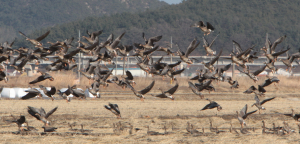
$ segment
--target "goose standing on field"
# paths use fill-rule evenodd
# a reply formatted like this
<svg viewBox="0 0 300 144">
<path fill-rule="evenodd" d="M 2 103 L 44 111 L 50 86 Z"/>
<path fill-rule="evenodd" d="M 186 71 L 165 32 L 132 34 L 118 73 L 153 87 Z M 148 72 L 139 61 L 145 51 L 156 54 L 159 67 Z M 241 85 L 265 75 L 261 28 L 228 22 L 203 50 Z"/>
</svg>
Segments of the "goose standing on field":
<svg viewBox="0 0 300 144">
<path fill-rule="evenodd" d="M 204 35 L 207 35 L 211 33 L 214 29 L 214 28 L 208 21 L 206 26 L 203 21 L 198 21 L 200 22 L 197 22 L 189 27 L 197 27 L 201 29 L 204 33 Z"/>
<path fill-rule="evenodd" d="M 103 106 L 108 110 L 109 110 L 119 118 L 121 118 L 121 116 L 119 108 L 117 104 L 116 104 L 108 103 L 110 104 Z"/>
<path fill-rule="evenodd" d="M 47 127 L 43 126 L 42 128 L 44 129 L 44 132 L 52 132 L 56 131 L 57 128 L 55 127 Z"/>
<path fill-rule="evenodd" d="M 149 130 L 149 126 L 145 126 L 147 127 L 147 134 L 150 135 L 161 135 L 161 133 L 155 131 L 151 131 Z"/>
<path fill-rule="evenodd" d="M 144 97 L 145 99 L 144 95 L 150 91 L 153 87 L 155 83 L 155 81 L 151 81 L 153 82 L 148 86 L 142 90 L 138 91 L 133 88 L 130 84 L 127 84 L 127 86 L 133 91 L 135 95 L 141 99 L 141 101 L 144 101 Z"/>
<path fill-rule="evenodd" d="M 241 127 L 242 129 L 245 125 L 246 127 L 246 123 L 245 120 L 247 117 L 248 116 L 251 114 L 255 113 L 257 110 L 247 113 L 247 103 L 242 109 L 240 112 L 236 111 L 237 115 L 237 117 L 241 125 Z"/>
<path fill-rule="evenodd" d="M 276 97 L 269 98 L 264 100 L 260 102 L 260 101 L 257 95 L 255 95 L 255 99 L 256 101 L 251 107 L 255 106 L 254 105 L 259 109 L 259 115 L 261 112 L 260 111 L 263 110 L 265 110 L 265 107 L 262 106 L 263 104 L 269 101 L 274 99 Z"/>
</svg>

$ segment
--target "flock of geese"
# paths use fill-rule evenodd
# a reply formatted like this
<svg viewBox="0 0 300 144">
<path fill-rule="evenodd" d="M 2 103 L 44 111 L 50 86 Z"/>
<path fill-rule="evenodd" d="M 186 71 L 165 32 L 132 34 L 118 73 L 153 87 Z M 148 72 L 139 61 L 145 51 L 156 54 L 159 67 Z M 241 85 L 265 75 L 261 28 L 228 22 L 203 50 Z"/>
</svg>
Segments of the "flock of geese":
<svg viewBox="0 0 300 144">
<path fill-rule="evenodd" d="M 48 80 L 53 81 L 54 79 L 51 75 L 51 71 L 67 70 L 71 70 L 77 67 L 74 56 L 80 52 L 94 56 L 88 62 L 85 69 L 77 70 L 90 81 L 87 88 L 90 93 L 96 97 L 100 97 L 100 86 L 108 87 L 111 82 L 123 88 L 130 88 L 134 94 L 143 101 L 146 94 L 155 86 L 155 81 L 152 81 L 146 88 L 137 91 L 134 87 L 136 83 L 133 76 L 130 71 L 126 71 L 126 75 L 120 77 L 111 75 L 114 68 L 110 69 L 100 64 L 100 62 L 115 64 L 112 61 L 114 57 L 119 56 L 125 59 L 129 56 L 134 56 L 138 61 L 137 65 L 144 71 L 152 76 L 171 77 L 171 82 L 176 81 L 176 84 L 168 90 L 160 89 L 162 94 L 152 95 L 153 97 L 175 99 L 174 94 L 178 88 L 179 84 L 175 76 L 183 72 L 186 69 L 175 69 L 179 64 L 184 63 L 189 65 L 194 63 L 198 59 L 189 58 L 189 55 L 199 46 L 200 42 L 195 37 L 190 43 L 185 52 L 180 49 L 176 52 L 167 47 L 161 47 L 156 44 L 163 36 L 157 36 L 146 39 L 144 32 L 142 35 L 144 42 L 131 45 L 120 45 L 120 41 L 125 34 L 125 32 L 114 39 L 113 33 L 101 43 L 98 36 L 102 34 L 102 30 L 91 33 L 87 31 L 87 36 L 82 37 L 87 41 L 78 41 L 79 47 L 71 49 L 73 47 L 72 42 L 74 38 L 67 39 L 63 41 L 52 42 L 48 42 L 49 46 L 45 46 L 40 42 L 49 35 L 49 31 L 37 38 L 29 38 L 23 32 L 18 32 L 34 45 L 34 49 L 30 48 L 21 47 L 17 49 L 12 49 L 13 43 L 6 42 L 2 44 L 0 51 L 1 55 L 0 59 L 0 63 L 10 60 L 9 65 L 13 67 L 16 71 L 23 72 L 25 71 L 24 67 L 28 61 L 32 61 L 38 64 L 40 60 L 48 60 L 47 56 L 54 56 L 57 60 L 45 68 L 45 70 L 38 70 L 42 74 L 28 84 L 36 84 L 42 81 Z M 203 37 L 204 48 L 207 54 L 215 57 L 208 62 L 201 62 L 206 68 L 198 71 L 196 76 L 190 79 L 188 84 L 193 93 L 197 95 L 202 99 L 205 96 L 201 93 L 204 89 L 210 92 L 215 91 L 212 81 L 223 82 L 227 82 L 231 85 L 231 89 L 239 88 L 238 80 L 234 80 L 229 76 L 224 76 L 224 72 L 228 70 L 232 64 L 237 64 L 239 72 L 243 73 L 256 83 L 259 80 L 257 76 L 267 68 L 274 73 L 277 69 L 274 64 L 277 60 L 278 56 L 288 52 L 289 48 L 276 51 L 276 46 L 285 40 L 286 36 L 282 36 L 272 43 L 269 39 L 267 33 L 265 45 L 261 50 L 268 59 L 264 66 L 253 72 L 246 64 L 254 61 L 257 57 L 258 51 L 254 51 L 254 46 L 243 50 L 237 41 L 233 41 L 234 48 L 230 55 L 229 59 L 233 62 L 223 67 L 216 67 L 215 64 L 222 54 L 223 48 L 218 53 L 211 48 L 219 34 L 210 43 Z M 266 78 L 264 83 L 257 86 L 252 86 L 243 93 L 249 94 L 254 93 L 255 97 L 255 103 L 251 106 L 256 106 L 260 112 L 266 109 L 263 104 L 276 98 L 274 97 L 262 100 L 259 99 L 266 93 L 265 87 L 280 81 L 276 76 Z M 69 87 L 64 91 L 58 90 L 53 86 L 49 89 L 42 85 L 39 85 L 40 90 L 47 96 L 54 100 L 53 95 L 58 94 L 68 102 L 72 99 L 68 96 L 72 95 L 81 99 L 85 99 L 85 93 L 75 85 Z M 43 123 L 44 132 L 54 132 L 57 128 L 53 127 L 49 127 L 50 123 L 48 119 L 58 108 L 58 106 L 46 113 L 43 108 L 35 108 L 28 105 L 28 113 Z M 173 55 L 177 53 L 180 57 L 181 61 L 169 64 L 162 62 L 163 57 L 154 62 L 151 56 L 155 51 L 162 51 L 169 55 Z M 242 130 L 246 125 L 246 118 L 258 110 L 247 112 L 248 107 L 247 103 L 240 111 L 236 111 L 238 120 Z M 190 26 L 200 28 L 204 33 L 204 35 L 208 35 L 215 30 L 209 22 L 205 23 L 200 21 Z M 20 131 L 35 129 L 29 126 L 24 115 L 19 118 L 13 116 L 14 118 L 13 122 L 17 123 Z M 295 59 L 300 57 L 300 53 L 289 55 L 287 59 L 280 59 L 277 61 L 282 61 L 290 70 L 294 67 L 292 64 Z M 41 92 L 36 88 L 31 88 L 25 92 L 29 92 L 20 99 L 25 100 L 33 98 L 37 96 L 41 96 Z M 121 113 L 117 104 L 110 103 L 103 107 L 110 111 L 121 119 Z M 216 102 L 206 98 L 210 102 L 200 110 L 212 109 L 216 108 L 218 112 L 223 108 Z M 0 66 L 0 80 L 9 81 L 4 71 L 4 66 Z M 292 109 L 292 114 L 284 114 L 299 121 L 300 115 L 296 114 Z M 10 58 L 14 52 L 20 54 L 14 59 Z M 195 80 L 199 83 L 191 82 Z M 191 130 L 190 125 L 188 131 Z"/>
</svg>

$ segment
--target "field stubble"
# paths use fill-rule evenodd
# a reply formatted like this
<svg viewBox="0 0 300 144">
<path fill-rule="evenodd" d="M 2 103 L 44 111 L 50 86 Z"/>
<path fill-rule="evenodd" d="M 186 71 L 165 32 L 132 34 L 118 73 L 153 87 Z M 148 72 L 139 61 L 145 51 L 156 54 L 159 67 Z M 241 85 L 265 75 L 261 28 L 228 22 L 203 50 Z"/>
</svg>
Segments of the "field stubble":
<svg viewBox="0 0 300 144">
<path fill-rule="evenodd" d="M 180 86 L 174 101 L 154 98 L 147 94 L 144 102 L 139 101 L 128 88 L 124 91 L 113 83 L 107 88 L 101 88 L 102 95 L 101 99 L 91 100 L 72 100 L 70 104 L 62 100 L 49 100 L 35 99 L 23 101 L 19 100 L 0 100 L 1 107 L 0 116 L 0 131 L 17 131 L 17 125 L 5 121 L 10 119 L 10 115 L 25 115 L 29 125 L 36 127 L 41 133 L 43 124 L 31 116 L 27 112 L 27 106 L 42 107 L 47 111 L 57 106 L 60 108 L 50 117 L 53 126 L 58 128 L 57 132 L 61 133 L 70 132 L 70 128 L 67 123 L 76 123 L 75 128 L 80 129 L 80 124 L 84 125 L 84 129 L 94 130 L 90 133 L 96 133 L 111 134 L 113 135 L 97 136 L 88 135 L 58 136 L 26 135 L 1 134 L 2 137 L 0 141 L 4 143 L 150 143 L 205 143 L 209 142 L 216 143 L 284 143 L 293 143 L 299 141 L 299 136 L 297 133 L 283 136 L 271 135 L 262 135 L 261 131 L 262 119 L 266 122 L 266 127 L 272 127 L 272 123 L 281 126 L 283 121 L 287 122 L 298 132 L 297 126 L 292 118 L 283 116 L 282 113 L 290 113 L 292 108 L 299 113 L 298 83 L 300 79 L 297 77 L 278 77 L 281 81 L 277 87 L 273 85 L 266 88 L 267 94 L 265 98 L 276 96 L 277 98 L 265 104 L 266 110 L 259 115 L 258 113 L 249 116 L 246 121 L 249 128 L 256 128 L 255 132 L 247 135 L 228 133 L 231 122 L 234 128 L 240 128 L 235 111 L 240 109 L 246 104 L 250 106 L 254 103 L 254 95 L 245 95 L 241 93 L 252 85 L 262 84 L 265 78 L 261 76 L 258 83 L 256 84 L 247 77 L 237 77 L 241 88 L 234 90 L 229 89 L 230 85 L 227 83 L 213 83 L 217 91 L 210 94 L 203 92 L 206 98 L 209 98 L 219 103 L 224 108 L 216 116 L 216 109 L 203 111 L 199 110 L 209 102 L 191 93 L 188 87 L 187 78 L 177 78 Z M 59 88 L 67 87 L 67 85 L 73 85 L 76 76 L 69 73 L 52 73 L 55 81 L 45 81 L 31 87 L 36 87 L 40 84 L 47 86 L 53 85 Z M 159 86 L 166 90 L 175 84 L 170 84 L 169 79 L 163 81 L 159 76 L 153 78 L 135 78 L 137 85 L 135 88 L 139 90 L 150 84 L 153 79 L 157 80 L 151 93 L 158 93 Z M 203 127 L 206 133 L 211 133 L 209 129 L 209 121 L 212 121 L 213 126 L 227 132 L 218 134 L 213 133 L 206 136 L 198 136 L 187 134 L 186 127 L 187 122 L 191 122 L 200 132 Z M 9 87 L 28 87 L 28 82 L 38 76 L 32 77 L 11 77 L 7 85 Z M 140 128 L 141 130 L 130 135 L 128 128 L 116 136 L 113 130 L 113 124 L 120 121 L 125 125 L 129 123 L 135 128 Z M 104 109 L 104 105 L 109 102 L 117 103 L 121 111 L 122 118 L 118 119 L 110 112 Z M 167 131 L 171 134 L 155 136 L 147 135 L 147 130 L 146 126 L 150 126 L 150 130 L 164 133 L 163 127 L 167 126 Z M 87 79 L 83 78 L 79 87 L 84 89 L 88 84 Z M 248 111 L 256 110 L 255 107 L 248 107 Z M 117 95 L 111 94 L 107 95 L 113 92 Z"/>
</svg>

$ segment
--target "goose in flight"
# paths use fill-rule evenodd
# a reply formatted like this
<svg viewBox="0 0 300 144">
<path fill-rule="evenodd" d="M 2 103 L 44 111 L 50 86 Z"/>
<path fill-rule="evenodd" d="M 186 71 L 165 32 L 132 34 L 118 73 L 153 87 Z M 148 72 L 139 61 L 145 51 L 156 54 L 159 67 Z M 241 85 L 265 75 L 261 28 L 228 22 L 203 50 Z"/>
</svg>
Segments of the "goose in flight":
<svg viewBox="0 0 300 144">
<path fill-rule="evenodd" d="M 243 92 L 244 93 L 249 94 L 254 93 L 259 96 L 263 96 L 266 94 L 263 94 L 267 91 L 260 85 L 259 84 L 257 89 L 256 87 L 252 85 L 250 88 Z"/>
<path fill-rule="evenodd" d="M 112 42 L 110 44 L 110 41 L 106 41 L 103 45 L 110 54 L 113 54 L 113 56 L 117 56 L 117 52 L 116 49 L 118 45 L 121 41 L 121 38 L 124 36 L 125 32 L 124 32 Z"/>
<path fill-rule="evenodd" d="M 300 114 L 295 114 L 294 110 L 292 109 L 291 108 L 292 113 L 290 114 L 285 114 L 283 115 L 291 117 L 298 123 L 300 120 Z"/>
<path fill-rule="evenodd" d="M 206 98 L 206 101 L 207 99 L 210 103 L 206 105 L 206 106 L 201 109 L 201 112 L 203 110 L 217 108 L 217 112 L 221 110 L 222 110 L 222 108 L 217 102 L 213 101 L 209 100 L 211 99 Z"/>
<path fill-rule="evenodd" d="M 194 24 L 189 27 L 197 27 L 201 29 L 204 33 L 204 35 L 208 35 L 209 34 L 213 31 L 214 31 L 214 28 L 208 21 L 206 26 L 203 21 L 199 21 Z"/>
<path fill-rule="evenodd" d="M 216 53 L 216 51 L 213 51 L 211 48 L 212 46 L 219 34 L 211 41 L 213 42 L 209 43 L 208 43 L 206 39 L 204 38 L 206 37 L 203 37 L 203 41 L 204 43 L 203 47 L 204 47 L 208 57 L 208 55 L 215 55 Z"/>
<path fill-rule="evenodd" d="M 246 127 L 246 124 L 245 119 L 251 114 L 255 113 L 257 110 L 247 113 L 247 103 L 242 109 L 240 112 L 236 111 L 238 120 L 239 120 L 239 121 L 242 129 L 245 125 Z"/>
<path fill-rule="evenodd" d="M 181 60 L 188 64 L 193 64 L 193 60 L 189 58 L 188 59 L 189 53 L 190 55 L 192 51 L 193 52 L 200 43 L 199 41 L 197 44 L 197 38 L 194 38 L 194 39 L 190 44 L 187 49 L 185 53 L 179 50 L 178 49 L 177 53 L 180 57 Z"/>
<path fill-rule="evenodd" d="M 271 77 L 267 75 L 266 77 L 269 78 L 265 80 L 265 82 L 260 86 L 265 87 L 271 85 L 273 82 L 275 86 L 275 83 L 279 83 L 281 81 L 275 76 Z"/>
<path fill-rule="evenodd" d="M 51 31 L 47 31 L 46 33 L 35 39 L 31 39 L 29 38 L 23 33 L 19 31 L 20 35 L 24 36 L 26 39 L 26 40 L 30 42 L 34 45 L 36 46 L 34 47 L 42 47 L 42 44 L 39 42 L 42 40 L 46 37 L 47 37 L 50 32 Z"/>
<path fill-rule="evenodd" d="M 221 50 L 217 56 L 216 56 L 210 61 L 206 63 L 205 62 L 201 62 L 204 66 L 212 72 L 213 70 L 214 72 L 215 67 L 213 66 L 217 60 L 218 60 L 222 53 L 222 48 Z"/>
<path fill-rule="evenodd" d="M 145 99 L 144 95 L 150 91 L 153 87 L 155 83 L 155 81 L 151 81 L 153 82 L 148 86 L 142 90 L 138 91 L 134 89 L 131 85 L 127 83 L 127 86 L 133 91 L 135 95 L 141 99 L 141 101 L 144 101 L 144 97 Z"/>
<path fill-rule="evenodd" d="M 248 66 L 247 72 L 241 71 L 243 70 L 238 69 L 240 72 L 245 74 L 251 78 L 255 83 L 259 80 L 257 76 L 262 72 L 265 70 L 266 66 L 267 65 L 264 66 L 257 70 L 253 72 L 250 72 L 249 68 Z"/>
<path fill-rule="evenodd" d="M 76 97 L 83 99 L 87 99 L 86 98 L 84 91 L 76 88 L 77 87 L 72 87 L 68 86 L 68 90 L 70 90 L 70 93 Z"/>
<path fill-rule="evenodd" d="M 28 83 L 30 84 L 34 84 L 45 80 L 48 79 L 51 81 L 55 80 L 54 79 L 49 73 L 45 72 L 37 71 L 40 72 L 42 75 L 38 77 L 34 80 Z"/>
<path fill-rule="evenodd" d="M 43 91 L 45 95 L 51 98 L 53 102 L 54 98 L 53 96 L 56 92 L 56 88 L 53 86 L 52 85 L 50 90 L 47 90 L 47 88 L 45 86 L 41 85 L 39 86 L 42 91 Z"/>
<path fill-rule="evenodd" d="M 154 42 L 158 42 L 162 37 L 162 35 L 149 38 L 148 41 L 145 37 L 145 35 L 146 34 L 142 33 L 142 36 L 145 42 L 145 44 L 134 43 L 134 46 L 138 48 L 139 49 L 147 50 L 152 49 L 153 49 L 155 44 L 154 43 Z"/>
<path fill-rule="evenodd" d="M 40 91 L 35 88 L 31 88 L 33 89 L 25 90 L 25 92 L 29 92 L 24 96 L 20 98 L 23 100 L 25 100 L 36 97 L 38 94 L 40 98 L 41 96 L 41 95 Z"/>
<path fill-rule="evenodd" d="M 165 91 L 164 92 L 162 88 L 159 88 L 160 91 L 161 89 L 162 94 L 157 95 L 153 95 L 151 96 L 162 98 L 171 98 L 169 99 L 174 100 L 175 99 L 173 95 L 176 91 L 178 88 L 179 87 L 178 82 L 176 78 L 173 79 L 176 81 L 176 85 L 169 89 L 170 90 Z"/>
<path fill-rule="evenodd" d="M 28 106 L 28 113 L 34 117 L 38 120 L 44 123 L 44 125 L 48 126 L 49 124 L 50 126 L 50 122 L 47 120 L 49 116 L 53 114 L 57 109 L 59 107 L 56 107 L 47 113 L 45 111 L 41 106 L 40 110 L 39 108 L 35 108 L 30 106 Z"/>
<path fill-rule="evenodd" d="M 202 91 L 205 89 L 207 89 L 210 85 L 212 81 L 213 80 L 208 80 L 208 81 L 198 84 L 197 82 L 195 85 L 191 82 L 188 82 L 189 86 L 189 87 L 193 92 L 194 93 L 197 95 L 199 95 L 201 99 L 205 97 L 204 96 L 201 92 Z"/>
<path fill-rule="evenodd" d="M 117 104 L 115 104 L 109 103 L 109 104 L 104 106 L 106 109 L 110 111 L 114 114 L 119 118 L 121 118 L 121 116 L 119 108 Z"/>
<path fill-rule="evenodd" d="M 29 125 L 28 124 L 26 120 L 25 116 L 22 116 L 21 114 L 20 118 L 17 118 L 12 115 L 10 116 L 14 119 L 10 122 L 16 123 L 18 125 L 19 131 L 23 131 L 25 126 L 25 124 Z"/>
<path fill-rule="evenodd" d="M 102 34 L 103 30 L 95 31 L 91 33 L 87 30 L 86 32 L 89 36 L 90 37 L 82 36 L 82 37 L 86 39 L 89 43 L 93 44 L 95 41 L 96 37 L 97 37 Z"/>
<path fill-rule="evenodd" d="M 255 99 L 256 101 L 251 107 L 255 106 L 259 109 L 259 115 L 261 112 L 260 111 L 263 110 L 265 110 L 265 107 L 262 106 L 263 104 L 269 101 L 274 99 L 276 97 L 269 98 L 262 101 L 260 101 L 257 95 L 255 95 Z"/>
</svg>

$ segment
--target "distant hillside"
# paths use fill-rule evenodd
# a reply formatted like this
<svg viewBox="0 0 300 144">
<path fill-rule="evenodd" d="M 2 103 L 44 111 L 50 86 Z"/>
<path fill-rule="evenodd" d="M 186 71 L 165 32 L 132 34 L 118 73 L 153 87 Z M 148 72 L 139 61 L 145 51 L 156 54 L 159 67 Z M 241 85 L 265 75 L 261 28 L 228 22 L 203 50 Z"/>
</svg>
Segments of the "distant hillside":
<svg viewBox="0 0 300 144">
<path fill-rule="evenodd" d="M 117 35 L 126 30 L 126 34 L 121 41 L 126 44 L 131 44 L 134 42 L 144 42 L 140 33 L 145 32 L 147 37 L 159 35 L 164 35 L 159 45 L 165 45 L 170 41 L 170 37 L 173 36 L 173 42 L 178 44 L 181 49 L 185 49 L 195 36 L 201 41 L 200 47 L 192 55 L 203 54 L 202 42 L 203 32 L 199 29 L 190 27 L 190 25 L 200 20 L 211 23 L 216 28 L 215 32 L 207 36 L 209 43 L 220 31 L 220 35 L 214 44 L 213 49 L 219 49 L 223 48 L 228 50 L 232 49 L 232 40 L 239 42 L 244 50 L 245 49 L 255 44 L 257 49 L 263 47 L 265 42 L 265 36 L 268 31 L 269 38 L 273 41 L 283 35 L 287 35 L 286 40 L 278 46 L 277 50 L 289 45 L 294 51 L 299 48 L 298 45 L 300 37 L 300 8 L 300 2 L 295 0 L 268 0 L 264 1 L 256 0 L 247 1 L 233 0 L 188 0 L 176 5 L 171 5 L 163 7 L 157 10 L 148 10 L 139 14 L 127 13 L 120 13 L 109 16 L 99 17 L 90 17 L 83 20 L 67 23 L 46 29 L 51 29 L 51 33 L 46 41 L 54 41 L 67 38 L 78 35 L 78 29 L 84 34 L 85 30 L 96 30 L 103 29 L 104 32 L 99 39 L 104 40 L 111 33 Z M 41 30 L 33 33 L 32 36 L 37 36 L 47 30 Z M 26 44 L 23 41 L 18 44 Z M 229 51 L 225 51 L 228 55 Z"/>
<path fill-rule="evenodd" d="M 11 40 L 18 35 L 17 32 L 20 31 L 27 33 L 42 28 L 51 26 L 51 27 L 64 23 L 82 19 L 87 17 L 94 16 L 100 17 L 99 16 L 115 14 L 115 13 L 130 12 L 144 11 L 148 9 L 155 9 L 168 4 L 157 0 L 1 0 L 0 11 L 0 42 Z"/>
</svg>

